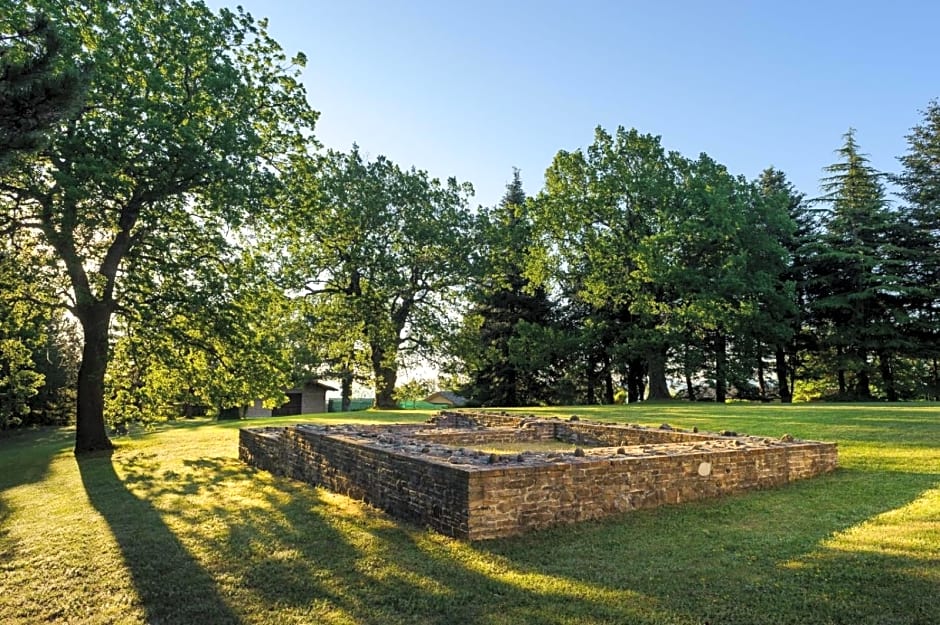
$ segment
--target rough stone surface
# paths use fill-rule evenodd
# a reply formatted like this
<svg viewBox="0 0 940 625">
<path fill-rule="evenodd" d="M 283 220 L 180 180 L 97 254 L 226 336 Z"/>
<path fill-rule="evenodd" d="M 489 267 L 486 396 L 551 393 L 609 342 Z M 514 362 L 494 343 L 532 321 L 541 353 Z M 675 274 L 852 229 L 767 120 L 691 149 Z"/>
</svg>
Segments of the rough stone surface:
<svg viewBox="0 0 940 625">
<path fill-rule="evenodd" d="M 245 428 L 240 431 L 239 458 L 253 466 L 364 500 L 402 519 L 432 527 L 444 534 L 474 540 L 502 537 L 559 524 L 599 518 L 636 509 L 683 502 L 774 486 L 835 470 L 838 452 L 834 443 L 697 433 L 674 428 L 653 428 L 480 412 L 443 412 L 424 425 L 362 426 L 358 425 Z M 577 452 L 482 453 L 473 446 L 555 440 L 577 445 Z"/>
</svg>

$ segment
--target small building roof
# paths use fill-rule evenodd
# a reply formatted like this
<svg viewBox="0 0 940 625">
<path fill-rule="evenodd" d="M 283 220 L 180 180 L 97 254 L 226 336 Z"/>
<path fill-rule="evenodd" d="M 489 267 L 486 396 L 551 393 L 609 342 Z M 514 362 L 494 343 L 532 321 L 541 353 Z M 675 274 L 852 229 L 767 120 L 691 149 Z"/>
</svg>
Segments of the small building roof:
<svg viewBox="0 0 940 625">
<path fill-rule="evenodd" d="M 433 401 L 436 398 L 440 398 L 445 400 L 454 406 L 458 407 L 466 405 L 467 399 L 451 391 L 435 391 L 424 400 L 429 403 L 441 403 Z"/>
<path fill-rule="evenodd" d="M 337 391 L 340 389 L 331 385 L 315 379 L 311 379 L 298 386 L 286 390 L 285 392 L 299 392 L 303 390 L 303 388 L 312 386 L 322 388 L 326 390 Z"/>
</svg>

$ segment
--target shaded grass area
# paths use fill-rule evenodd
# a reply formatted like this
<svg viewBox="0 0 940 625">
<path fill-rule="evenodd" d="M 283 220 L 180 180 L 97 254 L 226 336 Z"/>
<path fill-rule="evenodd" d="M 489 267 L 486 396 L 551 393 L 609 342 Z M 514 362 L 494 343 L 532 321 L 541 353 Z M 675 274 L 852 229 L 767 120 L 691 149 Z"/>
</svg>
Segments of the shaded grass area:
<svg viewBox="0 0 940 625">
<path fill-rule="evenodd" d="M 782 406 L 659 405 L 545 410 L 611 421 L 734 430 L 771 436 L 786 434 L 840 443 L 840 471 L 775 490 L 652 510 L 485 543 L 468 544 L 396 520 L 360 502 L 251 469 L 237 461 L 237 429 L 243 425 L 293 423 L 297 418 L 253 419 L 246 422 L 185 422 L 121 438 L 114 454 L 75 460 L 71 453 L 73 431 L 46 430 L 0 440 L 0 622 L 167 623 L 553 623 L 699 624 L 876 623 L 926 624 L 940 622 L 940 405 Z M 425 420 L 427 412 L 409 411 L 317 417 L 317 422 Z"/>
</svg>

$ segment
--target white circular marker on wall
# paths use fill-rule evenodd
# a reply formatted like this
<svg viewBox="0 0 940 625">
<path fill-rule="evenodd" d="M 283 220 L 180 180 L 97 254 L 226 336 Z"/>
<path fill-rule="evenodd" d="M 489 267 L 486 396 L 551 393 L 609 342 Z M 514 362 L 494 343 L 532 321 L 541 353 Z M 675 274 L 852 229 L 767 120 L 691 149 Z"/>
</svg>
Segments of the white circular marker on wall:
<svg viewBox="0 0 940 625">
<path fill-rule="evenodd" d="M 698 474 L 701 476 L 706 477 L 710 475 L 712 470 L 712 466 L 710 462 L 701 462 L 698 468 Z"/>
</svg>

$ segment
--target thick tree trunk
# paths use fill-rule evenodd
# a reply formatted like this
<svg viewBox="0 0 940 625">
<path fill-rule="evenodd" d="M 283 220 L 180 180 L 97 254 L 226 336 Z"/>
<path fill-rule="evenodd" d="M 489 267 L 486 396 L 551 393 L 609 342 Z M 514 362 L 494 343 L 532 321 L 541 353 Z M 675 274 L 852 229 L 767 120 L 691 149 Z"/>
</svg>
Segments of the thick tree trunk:
<svg viewBox="0 0 940 625">
<path fill-rule="evenodd" d="M 715 334 L 714 340 L 715 358 L 715 399 L 716 403 L 724 403 L 727 398 L 727 342 L 724 333 L 720 331 Z"/>
<path fill-rule="evenodd" d="M 76 439 L 74 450 L 76 454 L 112 449 L 113 445 L 106 432 L 104 417 L 104 382 L 108 359 L 108 334 L 111 312 L 107 304 L 96 303 L 84 307 L 76 311 L 82 327 L 84 343 L 81 363 L 78 374 L 77 390 Z"/>
<path fill-rule="evenodd" d="M 391 356 L 380 341 L 370 342 L 371 354 L 371 360 L 375 398 L 373 404 L 373 408 L 386 409 L 397 409 L 398 405 L 395 399 L 394 394 L 397 377 L 397 364 L 394 351 Z"/>
<path fill-rule="evenodd" d="M 666 381 L 666 362 L 667 350 L 665 346 L 661 347 L 650 352 L 648 356 L 649 396 L 649 400 L 667 400 L 672 398 Z"/>
<path fill-rule="evenodd" d="M 868 354 L 863 350 L 859 350 L 858 355 L 860 362 L 860 366 L 856 373 L 856 387 L 855 392 L 858 399 L 868 401 L 872 399 L 872 395 L 870 385 L 870 379 L 868 369 Z"/>
<path fill-rule="evenodd" d="M 586 389 L 585 405 L 593 405 L 597 403 L 596 398 L 596 379 L 594 362 L 590 360 L 585 369 L 587 386 Z"/>
<path fill-rule="evenodd" d="M 861 369 L 856 372 L 856 377 L 855 394 L 857 399 L 865 401 L 869 401 L 873 398 L 870 386 L 870 378 L 867 369 Z"/>
<path fill-rule="evenodd" d="M 379 346 L 372 345 L 372 360 L 375 391 L 374 407 L 382 409 L 397 409 L 398 405 L 394 397 L 394 392 L 397 379 L 397 367 L 387 363 L 385 350 Z"/>
<path fill-rule="evenodd" d="M 695 401 L 695 390 L 690 370 L 686 367 L 685 374 L 685 378 L 687 398 L 690 401 Z"/>
<path fill-rule="evenodd" d="M 642 389 L 643 367 L 641 359 L 637 358 L 633 358 L 628 364 L 627 373 L 627 381 L 628 403 L 635 403 L 643 399 Z"/>
<path fill-rule="evenodd" d="M 397 370 L 390 367 L 382 367 L 376 374 L 376 388 L 375 407 L 382 409 L 397 409 L 398 405 L 394 397 L 394 393 L 397 376 Z"/>
<path fill-rule="evenodd" d="M 895 402 L 899 401 L 899 397 L 894 376 L 894 372 L 890 355 L 886 352 L 879 352 L 879 368 L 886 394 L 887 400 L 891 402 Z"/>
<path fill-rule="evenodd" d="M 762 350 L 763 346 L 759 341 L 757 344 L 757 368 L 758 386 L 761 400 L 766 400 L 767 396 L 767 389 L 766 385 L 763 352 Z"/>
<path fill-rule="evenodd" d="M 347 369 L 342 370 L 341 379 L 341 411 L 346 412 L 350 411 L 352 392 L 353 374 Z"/>
<path fill-rule="evenodd" d="M 933 379 L 931 393 L 927 398 L 931 397 L 936 401 L 940 401 L 940 361 L 936 358 L 932 359 L 933 373 Z"/>
<path fill-rule="evenodd" d="M 604 392 L 604 404 L 610 405 L 614 403 L 614 389 L 613 376 L 609 365 L 608 365 L 605 372 L 604 379 L 604 383 L 605 387 Z"/>
<path fill-rule="evenodd" d="M 792 392 L 790 386 L 786 354 L 782 346 L 778 345 L 775 352 L 776 373 L 780 398 L 782 403 L 792 403 Z"/>
<path fill-rule="evenodd" d="M 508 407 L 511 407 L 520 405 L 517 389 L 518 385 L 517 373 L 515 367 L 510 365 L 506 370 L 506 384 L 505 388 L 506 394 L 503 404 Z"/>
</svg>

